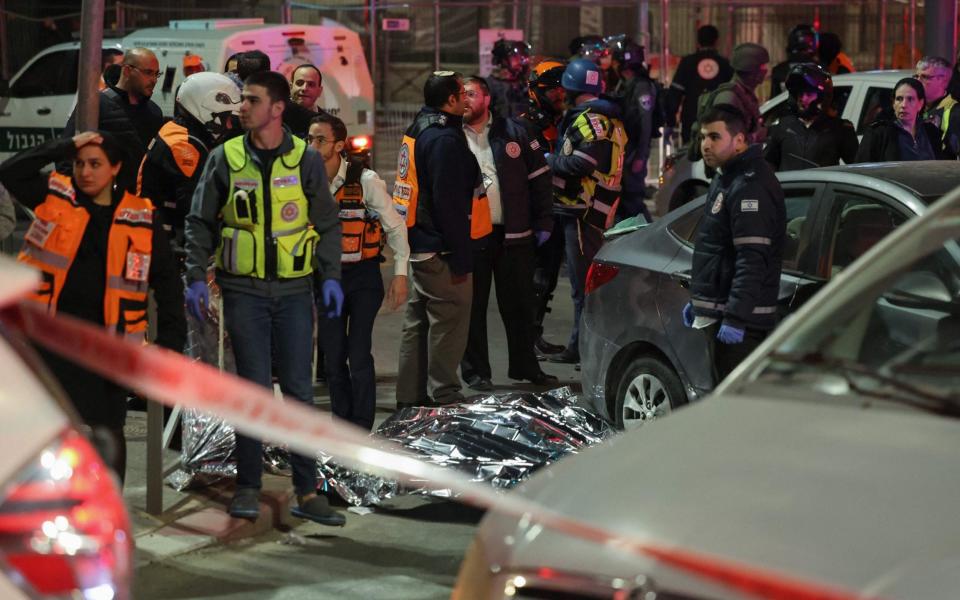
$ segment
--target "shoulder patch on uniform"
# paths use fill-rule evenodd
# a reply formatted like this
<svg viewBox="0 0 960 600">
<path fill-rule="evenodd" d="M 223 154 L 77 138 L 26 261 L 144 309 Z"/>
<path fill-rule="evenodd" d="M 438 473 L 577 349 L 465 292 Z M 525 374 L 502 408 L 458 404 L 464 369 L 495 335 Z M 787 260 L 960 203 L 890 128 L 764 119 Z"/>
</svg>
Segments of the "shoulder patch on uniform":
<svg viewBox="0 0 960 600">
<path fill-rule="evenodd" d="M 742 212 L 759 212 L 759 199 L 744 199 L 741 201 L 740 210 Z"/>
<path fill-rule="evenodd" d="M 539 141 L 535 139 L 530 142 L 530 148 L 533 150 L 538 150 L 540 147 Z"/>
<path fill-rule="evenodd" d="M 605 138 L 605 129 L 602 121 L 598 115 L 588 114 L 587 117 L 590 124 L 597 138 Z"/>
<path fill-rule="evenodd" d="M 189 143 L 184 142 L 174 144 L 171 148 L 171 152 L 178 167 L 187 177 L 191 177 L 198 167 L 199 161 L 199 152 Z"/>
<path fill-rule="evenodd" d="M 653 96 L 649 94 L 646 94 L 639 97 L 639 105 L 644 111 L 648 111 L 652 110 L 654 102 Z"/>
<path fill-rule="evenodd" d="M 506 144 L 505 151 L 510 158 L 515 159 L 519 157 L 521 153 L 521 149 L 519 143 L 512 141 Z"/>
<path fill-rule="evenodd" d="M 718 214 L 722 208 L 723 204 L 723 193 L 719 192 L 711 208 L 711 214 Z"/>
<path fill-rule="evenodd" d="M 573 146 L 572 141 L 568 138 L 566 138 L 563 143 L 561 151 L 563 155 L 571 155 L 573 152 Z"/>
</svg>

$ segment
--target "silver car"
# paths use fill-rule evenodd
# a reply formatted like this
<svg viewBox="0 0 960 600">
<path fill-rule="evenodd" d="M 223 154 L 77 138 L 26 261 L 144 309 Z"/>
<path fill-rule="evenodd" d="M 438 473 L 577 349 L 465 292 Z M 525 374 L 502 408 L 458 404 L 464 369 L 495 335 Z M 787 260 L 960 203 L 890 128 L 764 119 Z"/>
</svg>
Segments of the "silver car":
<svg viewBox="0 0 960 600">
<path fill-rule="evenodd" d="M 588 275 L 580 341 L 583 397 L 591 408 L 621 428 L 637 427 L 709 392 L 715 383 L 702 332 L 683 327 L 680 316 L 683 307 L 689 300 L 688 283 L 692 261 L 694 237 L 703 213 L 703 197 L 640 230 L 608 242 L 599 252 Z M 778 173 L 786 198 L 787 234 L 779 303 L 781 318 L 794 311 L 839 272 L 897 226 L 926 210 L 927 205 L 960 184 L 960 169 L 955 162 L 935 161 L 855 165 Z"/>
<path fill-rule="evenodd" d="M 705 401 L 679 411 L 652 427 L 628 433 L 554 465 L 532 478 L 517 492 L 571 518 L 647 544 L 643 552 L 630 554 L 618 543 L 589 542 L 543 528 L 532 513 L 521 519 L 492 511 L 486 515 L 461 570 L 460 598 L 660 598 L 693 600 L 772 597 L 922 599 L 955 599 L 960 588 L 960 526 L 955 505 L 960 494 L 960 264 L 960 190 L 881 241 L 873 250 L 853 263 L 785 323 Z"/>
</svg>

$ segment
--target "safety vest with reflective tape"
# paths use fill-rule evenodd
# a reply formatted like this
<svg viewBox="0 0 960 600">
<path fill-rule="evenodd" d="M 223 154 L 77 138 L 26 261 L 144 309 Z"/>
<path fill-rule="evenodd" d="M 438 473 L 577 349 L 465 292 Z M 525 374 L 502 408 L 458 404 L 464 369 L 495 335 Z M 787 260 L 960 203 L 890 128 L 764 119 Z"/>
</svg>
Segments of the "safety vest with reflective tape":
<svg viewBox="0 0 960 600">
<path fill-rule="evenodd" d="M 378 217 L 368 210 L 363 200 L 363 192 L 361 177 L 364 168 L 361 161 L 349 160 L 344 183 L 337 192 L 335 197 L 339 206 L 339 213 L 342 229 L 342 263 L 352 263 L 379 257 L 383 246 L 382 227 Z"/>
<path fill-rule="evenodd" d="M 227 141 L 224 145 L 224 152 L 230 169 L 229 196 L 221 211 L 222 225 L 219 245 L 216 252 L 216 266 L 230 274 L 253 277 L 262 279 L 268 276 L 265 253 L 268 242 L 276 247 L 276 276 L 280 278 L 295 278 L 312 274 L 314 249 L 320 237 L 309 220 L 309 205 L 300 180 L 300 164 L 306 149 L 306 142 L 292 136 L 294 147 L 284 154 L 277 156 L 273 162 L 269 183 L 269 212 L 266 208 L 260 168 L 247 154 L 244 144 L 244 135 Z"/>
<path fill-rule="evenodd" d="M 399 152 L 397 172 L 393 195 L 393 199 L 396 209 L 405 218 L 408 229 L 415 226 L 420 212 L 429 209 L 419 204 L 419 186 L 416 166 L 415 151 L 416 140 L 423 131 L 433 126 L 442 126 L 446 123 L 444 115 L 420 113 L 404 134 Z M 475 240 L 483 238 L 493 232 L 489 204 L 482 178 L 478 177 L 474 190 L 470 217 L 471 225 L 471 238 Z"/>
<path fill-rule="evenodd" d="M 622 121 L 587 109 L 577 116 L 564 134 L 563 144 L 559 151 L 565 155 L 575 154 L 577 145 L 606 139 L 612 142 L 612 152 L 609 171 L 605 172 L 595 170 L 589 175 L 579 179 L 568 179 L 555 176 L 553 180 L 555 201 L 562 206 L 570 208 L 585 208 L 584 221 L 594 226 L 605 230 L 612 226 L 621 194 L 621 182 L 624 158 L 624 150 L 627 138 Z"/>
<path fill-rule="evenodd" d="M 152 252 L 154 208 L 150 201 L 126 192 L 114 211 L 112 223 L 108 234 L 104 320 L 107 329 L 139 343 L 144 341 L 147 328 L 147 293 Z M 26 298 L 44 307 L 52 314 L 56 312 L 59 299 L 90 218 L 88 211 L 76 202 L 75 192 L 70 177 L 54 172 L 49 176 L 47 197 L 35 210 L 36 218 L 27 233 L 18 260 L 42 271 L 41 285 Z"/>
</svg>

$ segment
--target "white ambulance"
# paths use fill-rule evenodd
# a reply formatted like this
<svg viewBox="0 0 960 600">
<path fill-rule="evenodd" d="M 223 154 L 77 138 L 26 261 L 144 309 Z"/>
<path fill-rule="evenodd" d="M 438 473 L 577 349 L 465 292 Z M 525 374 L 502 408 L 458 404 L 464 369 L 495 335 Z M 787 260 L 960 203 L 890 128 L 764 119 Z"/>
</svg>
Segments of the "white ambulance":
<svg viewBox="0 0 960 600">
<path fill-rule="evenodd" d="M 103 46 L 122 48 L 145 47 L 154 51 L 158 57 L 161 74 L 152 98 L 168 117 L 172 116 L 176 89 L 184 78 L 184 57 L 198 56 L 207 70 L 222 72 L 227 58 L 236 53 L 257 49 L 270 56 L 272 69 L 288 76 L 297 65 L 308 63 L 316 65 L 323 75 L 323 93 L 319 101 L 319 106 L 343 119 L 350 135 L 348 150 L 353 152 L 370 151 L 373 143 L 374 98 L 371 76 L 358 34 L 327 18 L 319 25 L 288 25 L 264 24 L 263 19 L 227 19 L 172 21 L 166 27 L 138 30 L 119 40 L 108 40 Z M 19 71 L 6 90 L 0 90 L 0 159 L 47 140 L 61 132 L 75 104 L 79 42 L 74 42 L 45 49 Z"/>
</svg>

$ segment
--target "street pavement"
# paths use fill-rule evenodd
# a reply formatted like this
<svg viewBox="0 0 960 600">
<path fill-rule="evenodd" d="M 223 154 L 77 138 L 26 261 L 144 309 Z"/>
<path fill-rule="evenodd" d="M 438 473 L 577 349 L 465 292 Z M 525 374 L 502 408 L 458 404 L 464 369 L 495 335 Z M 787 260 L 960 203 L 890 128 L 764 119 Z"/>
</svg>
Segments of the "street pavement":
<svg viewBox="0 0 960 600">
<path fill-rule="evenodd" d="M 291 518 L 285 504 L 290 500 L 289 479 L 266 475 L 261 517 L 256 524 L 229 518 L 223 511 L 232 489 L 226 484 L 188 493 L 164 488 L 164 513 L 156 517 L 145 514 L 145 413 L 131 411 L 127 426 L 129 460 L 125 495 L 131 514 L 137 544 L 133 598 L 146 599 L 222 598 L 226 599 L 375 598 L 417 599 L 449 597 L 461 561 L 483 511 L 446 500 L 408 496 L 395 498 L 366 515 L 348 512 L 345 528 L 332 528 Z M 378 392 L 378 422 L 393 413 L 403 307 L 395 313 L 382 308 L 374 329 L 374 347 Z M 505 332 L 492 295 L 488 320 L 491 361 L 496 392 L 538 390 L 534 385 L 508 380 Z M 562 277 L 546 325 L 550 342 L 566 342 L 573 318 L 568 281 Z M 544 370 L 560 377 L 560 385 L 579 387 L 579 374 L 572 365 L 542 364 Z M 329 413 L 329 398 L 321 386 L 316 401 L 320 409 Z M 165 462 L 169 469 L 176 465 L 178 454 L 166 450 Z M 381 267 L 387 281 L 393 269 L 389 261 Z M 344 511 L 347 507 L 337 498 L 332 501 Z"/>
</svg>

